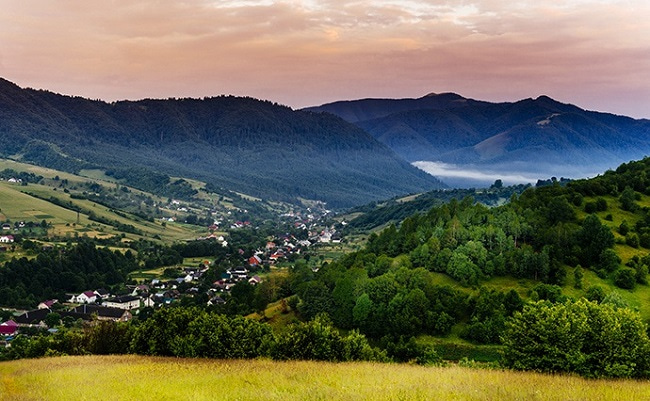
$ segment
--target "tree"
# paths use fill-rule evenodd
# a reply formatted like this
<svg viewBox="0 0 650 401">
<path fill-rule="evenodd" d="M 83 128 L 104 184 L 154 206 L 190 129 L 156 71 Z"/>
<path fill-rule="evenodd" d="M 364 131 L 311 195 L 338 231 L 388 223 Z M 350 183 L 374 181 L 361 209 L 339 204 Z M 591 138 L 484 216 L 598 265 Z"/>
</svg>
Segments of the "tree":
<svg viewBox="0 0 650 401">
<path fill-rule="evenodd" d="M 373 328 L 372 320 L 374 305 L 367 293 L 364 293 L 356 299 L 355 305 L 353 309 L 353 321 L 354 325 L 360 329 L 363 333 L 371 335 L 375 334 Z"/>
<path fill-rule="evenodd" d="M 53 312 L 54 313 L 50 313 L 45 317 L 44 322 L 49 328 L 52 328 L 61 324 L 61 315 L 57 313 Z"/>
<path fill-rule="evenodd" d="M 625 289 L 634 289 L 637 281 L 636 278 L 636 274 L 635 270 L 628 268 L 622 268 L 616 272 L 614 279 L 615 284 L 619 287 Z"/>
<path fill-rule="evenodd" d="M 303 285 L 298 295 L 300 299 L 297 309 L 301 316 L 307 320 L 311 320 L 319 314 L 323 313 L 330 314 L 333 309 L 333 301 L 330 290 L 325 284 L 320 281 L 311 281 Z"/>
<path fill-rule="evenodd" d="M 617 270 L 620 266 L 621 260 L 617 253 L 612 249 L 604 249 L 601 254 L 599 260 L 598 267 L 609 273 Z"/>
<path fill-rule="evenodd" d="M 646 326 L 637 313 L 625 308 L 618 308 L 611 305 L 596 304 L 583 299 L 576 302 L 567 301 L 561 304 L 551 304 L 540 302 L 527 305 L 522 312 L 516 313 L 506 324 L 506 329 L 503 336 L 504 352 L 503 362 L 506 367 L 522 370 L 533 370 L 552 373 L 559 372 L 569 372 L 591 377 L 650 377 L 650 341 L 646 332 Z"/>
<path fill-rule="evenodd" d="M 627 186 L 621 194 L 619 199 L 621 203 L 621 208 L 626 211 L 634 211 L 639 207 L 635 202 L 635 198 L 636 196 L 634 191 L 631 187 Z"/>
<path fill-rule="evenodd" d="M 598 303 L 602 302 L 606 296 L 604 291 L 601 286 L 593 285 L 595 286 L 591 286 L 587 289 L 585 298 L 590 301 L 592 301 Z"/>
<path fill-rule="evenodd" d="M 574 270 L 574 288 L 578 289 L 582 289 L 583 284 L 582 281 L 584 275 L 583 272 L 582 268 L 579 264 Z"/>
<path fill-rule="evenodd" d="M 589 215 L 584 220 L 582 224 L 582 228 L 578 233 L 578 240 L 582 250 L 582 257 L 583 265 L 588 266 L 595 266 L 603 250 L 613 247 L 614 243 L 614 237 L 609 228 L 601 223 L 599 218 L 595 215 Z"/>
<path fill-rule="evenodd" d="M 278 360 L 289 360 L 293 359 L 308 360 L 337 361 L 372 360 L 381 361 L 386 359 L 385 354 L 371 347 L 364 336 L 353 330 L 346 335 L 340 334 L 326 317 L 320 315 L 310 322 L 290 325 L 283 335 L 278 337 L 272 347 L 271 356 Z"/>
<path fill-rule="evenodd" d="M 451 259 L 448 264 L 446 272 L 453 278 L 457 280 L 465 286 L 478 284 L 479 277 L 481 276 L 481 271 L 472 261 L 468 255 L 463 252 L 463 250 L 458 250 L 453 252 Z"/>
</svg>

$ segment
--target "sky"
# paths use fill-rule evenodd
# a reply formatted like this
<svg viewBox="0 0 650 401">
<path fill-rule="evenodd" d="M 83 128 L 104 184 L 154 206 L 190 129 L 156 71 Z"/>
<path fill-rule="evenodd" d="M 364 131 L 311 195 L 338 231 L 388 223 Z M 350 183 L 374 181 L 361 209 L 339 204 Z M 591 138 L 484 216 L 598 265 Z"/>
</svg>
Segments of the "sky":
<svg viewBox="0 0 650 401">
<path fill-rule="evenodd" d="M 186 1 L 58 0 L 0 0 L 0 76 L 20 86 L 109 101 L 128 99 L 213 96 L 227 94 L 265 99 L 298 108 L 344 99 L 421 97 L 429 93 L 454 92 L 469 98 L 492 101 L 512 101 L 544 95 L 588 109 L 650 119 L 650 2 L 646 0 L 538 0 L 344 1 L 252 0 L 230 1 L 190 0 Z"/>
</svg>

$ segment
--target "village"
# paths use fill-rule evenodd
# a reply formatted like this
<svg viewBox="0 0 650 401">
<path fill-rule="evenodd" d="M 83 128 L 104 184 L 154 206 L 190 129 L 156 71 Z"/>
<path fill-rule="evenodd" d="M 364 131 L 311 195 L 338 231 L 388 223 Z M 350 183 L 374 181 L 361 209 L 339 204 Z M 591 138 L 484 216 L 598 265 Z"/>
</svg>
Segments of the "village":
<svg viewBox="0 0 650 401">
<path fill-rule="evenodd" d="M 244 282 L 251 286 L 256 286 L 263 282 L 264 277 L 286 268 L 302 254 L 315 245 L 320 244 L 341 243 L 342 236 L 332 225 L 328 227 L 316 226 L 311 216 L 305 219 L 289 214 L 284 217 L 295 221 L 294 227 L 303 233 L 302 240 L 291 234 L 278 235 L 268 239 L 265 245 L 256 250 L 248 257 L 242 249 L 238 249 L 240 265 L 226 269 L 215 265 L 214 261 L 204 260 L 196 266 L 180 266 L 166 267 L 164 276 L 139 281 L 125 286 L 127 290 L 115 295 L 104 289 L 89 289 L 83 292 L 66 294 L 66 298 L 43 300 L 34 310 L 15 310 L 10 318 L 0 324 L 0 333 L 5 346 L 19 333 L 29 335 L 44 330 L 56 332 L 58 326 L 72 327 L 104 321 L 127 322 L 142 314 L 147 315 L 158 309 L 175 305 L 194 304 L 197 299 L 205 300 L 205 307 L 218 307 L 227 304 L 233 287 Z M 228 244 L 225 235 L 215 235 L 216 225 L 210 225 L 208 236 L 197 238 L 193 241 L 214 241 L 227 248 Z M 234 230 L 250 228 L 250 222 L 235 222 L 229 229 Z M 2 235 L 0 239 L 4 244 L 13 242 L 12 235 Z M 170 273 L 176 273 L 176 277 L 168 277 Z"/>
</svg>

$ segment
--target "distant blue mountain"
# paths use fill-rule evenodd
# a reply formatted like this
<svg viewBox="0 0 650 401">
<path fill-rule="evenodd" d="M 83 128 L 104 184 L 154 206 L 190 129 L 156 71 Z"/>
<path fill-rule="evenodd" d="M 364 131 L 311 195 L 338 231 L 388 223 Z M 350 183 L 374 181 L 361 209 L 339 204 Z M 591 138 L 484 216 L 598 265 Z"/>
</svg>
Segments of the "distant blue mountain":
<svg viewBox="0 0 650 401">
<path fill-rule="evenodd" d="M 464 98 L 458 94 L 447 93 L 437 95 L 433 94 L 417 99 L 367 99 L 332 103 L 306 109 L 335 114 L 361 127 L 409 161 L 433 161 L 452 164 L 461 169 L 469 168 L 478 171 L 488 171 L 505 174 L 513 172 L 536 174 L 542 176 L 558 175 L 577 176 L 603 171 L 630 160 L 642 158 L 650 153 L 650 121 L 584 110 L 576 106 L 558 102 L 546 96 L 509 103 L 492 103 Z"/>
</svg>

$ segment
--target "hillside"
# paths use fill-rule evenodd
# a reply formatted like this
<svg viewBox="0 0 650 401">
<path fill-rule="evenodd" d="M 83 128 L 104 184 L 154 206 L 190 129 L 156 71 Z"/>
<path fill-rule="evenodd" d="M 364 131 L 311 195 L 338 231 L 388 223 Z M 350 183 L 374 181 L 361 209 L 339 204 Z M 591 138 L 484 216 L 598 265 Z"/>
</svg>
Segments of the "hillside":
<svg viewBox="0 0 650 401">
<path fill-rule="evenodd" d="M 521 174 L 536 179 L 555 175 L 576 178 L 593 175 L 629 160 L 642 158 L 650 152 L 650 121 L 584 110 L 574 105 L 561 103 L 546 96 L 509 103 L 490 103 L 467 99 L 455 94 L 441 94 L 415 99 L 390 100 L 372 99 L 334 103 L 307 109 L 332 113 L 358 125 L 409 161 L 434 161 L 448 164 L 459 170 L 470 170 L 474 172 L 490 172 L 492 176 Z M 435 166 L 422 164 L 423 169 L 441 174 Z"/>
<path fill-rule="evenodd" d="M 117 176 L 130 178 L 123 170 L 136 168 L 203 181 L 216 191 L 220 188 L 247 193 L 262 198 L 295 201 L 299 198 L 325 201 L 332 207 L 345 207 L 394 196 L 442 187 L 438 180 L 406 163 L 390 150 L 362 130 L 334 116 L 293 110 L 270 102 L 227 96 L 199 99 L 180 99 L 127 101 L 110 103 L 60 95 L 40 90 L 22 89 L 6 80 L 0 80 L 0 156 L 76 173 L 84 169 L 100 169 Z M 138 188 L 138 181 L 129 183 Z"/>
<path fill-rule="evenodd" d="M 337 328 L 357 329 L 371 338 L 379 340 L 418 337 L 418 341 L 435 346 L 438 353 L 447 359 L 455 359 L 460 349 L 481 344 L 500 344 L 505 324 L 525 304 L 540 300 L 558 304 L 583 298 L 600 303 L 636 310 L 644 321 L 650 320 L 650 288 L 648 281 L 650 233 L 650 158 L 625 164 L 596 178 L 527 188 L 520 195 L 514 194 L 508 204 L 489 208 L 469 198 L 454 200 L 414 214 L 380 231 L 367 232 L 367 246 L 325 266 L 297 287 L 299 315 L 307 319 L 324 312 L 329 314 Z M 369 209 L 361 217 L 369 217 L 358 224 L 353 219 L 349 225 L 354 228 L 372 228 L 374 222 L 390 222 L 391 215 L 399 215 L 400 202 L 388 202 L 385 208 Z M 416 198 L 403 200 L 401 205 L 415 211 L 420 205 Z M 475 348 L 474 359 L 483 352 Z"/>
<path fill-rule="evenodd" d="M 252 227 L 280 224 L 282 214 L 306 212 L 307 208 L 281 202 L 267 202 L 245 194 L 226 191 L 219 193 L 207 191 L 203 182 L 158 174 L 141 178 L 138 182 L 153 192 L 136 189 L 97 170 L 82 170 L 79 175 L 0 158 L 0 223 L 8 223 L 12 230 L 2 230 L 2 234 L 12 234 L 17 242 L 0 253 L 0 262 L 16 257 L 26 256 L 32 258 L 36 256 L 36 249 L 26 252 L 29 245 L 14 246 L 24 241 L 34 241 L 41 246 L 61 245 L 92 237 L 102 244 L 120 248 L 137 241 L 151 241 L 168 245 L 211 235 L 224 236 L 229 228 L 238 222 L 246 222 Z M 321 203 L 311 204 L 311 212 L 315 220 L 326 213 Z"/>
<path fill-rule="evenodd" d="M 123 400 L 141 400 L 145 391 L 148 398 L 169 399 L 170 393 L 178 400 L 227 399 L 250 400 L 297 400 L 314 399 L 343 400 L 415 400 L 438 399 L 486 400 L 510 400 L 533 399 L 543 401 L 575 399 L 578 393 L 580 399 L 599 400 L 637 400 L 649 398 L 650 394 L 646 382 L 626 380 L 589 380 L 571 376 L 547 375 L 454 367 L 425 367 L 401 364 L 298 362 L 272 362 L 264 360 L 217 360 L 123 356 L 86 356 L 49 358 L 0 363 L 0 400 L 35 399 L 54 401 L 76 399 L 92 394 L 96 397 Z"/>
</svg>

